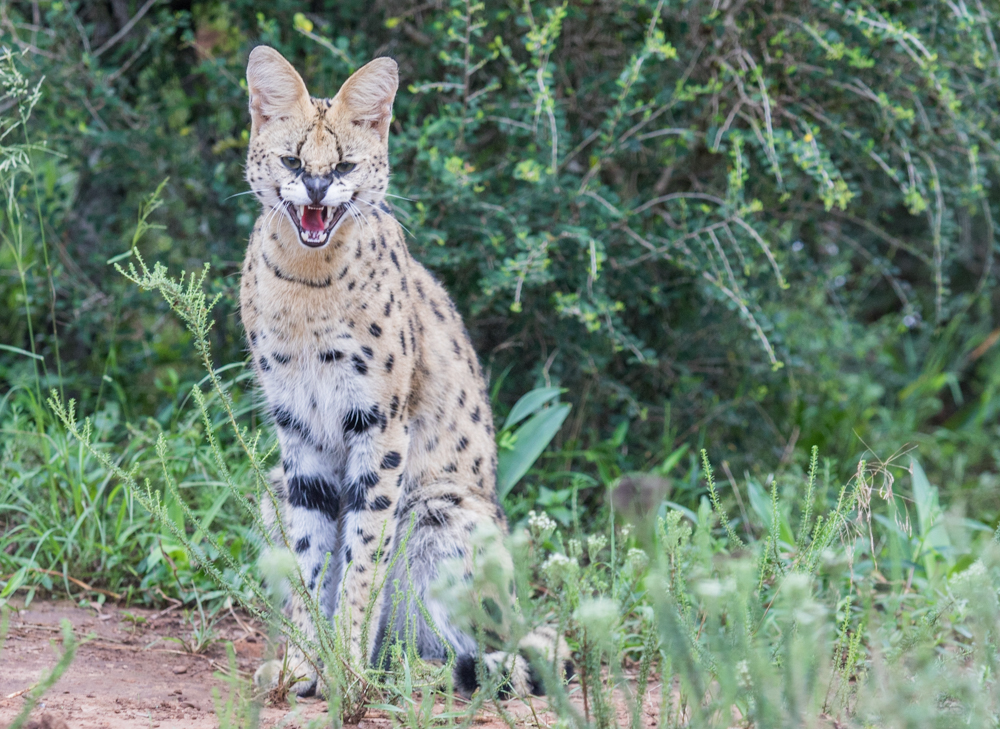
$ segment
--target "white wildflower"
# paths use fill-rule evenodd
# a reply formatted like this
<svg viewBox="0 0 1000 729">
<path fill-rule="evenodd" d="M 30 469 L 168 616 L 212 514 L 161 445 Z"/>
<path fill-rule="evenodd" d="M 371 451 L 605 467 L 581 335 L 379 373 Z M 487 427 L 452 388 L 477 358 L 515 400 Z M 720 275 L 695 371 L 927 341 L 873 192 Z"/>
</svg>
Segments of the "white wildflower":
<svg viewBox="0 0 1000 729">
<path fill-rule="evenodd" d="M 749 690 L 753 684 L 748 662 L 745 659 L 738 662 L 735 667 L 736 668 L 737 680 L 741 688 L 745 690 Z"/>
<path fill-rule="evenodd" d="M 597 562 L 597 557 L 607 544 L 607 538 L 603 535 L 593 535 L 587 538 L 587 549 L 589 561 L 593 563 Z"/>
<path fill-rule="evenodd" d="M 547 580 L 552 587 L 557 587 L 562 584 L 576 578 L 579 570 L 579 566 L 576 560 L 560 553 L 554 553 L 542 564 L 541 569 Z"/>
<path fill-rule="evenodd" d="M 567 554 L 577 560 L 583 553 L 583 548 L 581 543 L 578 539 L 572 538 L 567 541 Z"/>
<path fill-rule="evenodd" d="M 532 536 L 533 541 L 538 544 L 543 543 L 555 530 L 557 525 L 547 514 L 543 513 L 539 514 L 533 510 L 528 512 L 528 529 Z"/>
<path fill-rule="evenodd" d="M 626 558 L 626 563 L 631 569 L 634 574 L 642 572 L 648 564 L 649 560 L 648 555 L 641 549 L 633 548 L 628 551 Z"/>
</svg>

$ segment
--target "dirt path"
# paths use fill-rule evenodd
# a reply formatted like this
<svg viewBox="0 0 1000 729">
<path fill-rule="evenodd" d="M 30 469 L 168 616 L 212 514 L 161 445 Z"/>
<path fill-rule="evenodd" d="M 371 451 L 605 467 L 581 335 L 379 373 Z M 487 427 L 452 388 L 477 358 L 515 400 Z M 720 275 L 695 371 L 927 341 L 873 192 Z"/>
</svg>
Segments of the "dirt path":
<svg viewBox="0 0 1000 729">
<path fill-rule="evenodd" d="M 224 701 L 232 688 L 224 676 L 229 670 L 224 642 L 231 641 L 236 653 L 238 670 L 248 676 L 257 667 L 264 652 L 266 635 L 250 622 L 231 614 L 216 624 L 213 635 L 218 640 L 198 655 L 189 654 L 175 638 L 191 639 L 191 627 L 180 610 L 162 611 L 134 608 L 128 610 L 106 605 L 101 608 L 81 608 L 68 601 L 34 601 L 28 609 L 11 612 L 6 643 L 0 653 L 0 727 L 6 727 L 22 710 L 24 695 L 57 660 L 61 641 L 60 620 L 69 619 L 78 638 L 93 637 L 80 645 L 72 666 L 43 698 L 31 716 L 37 729 L 122 729 L 158 727 L 162 729 L 213 729 L 219 725 L 213 688 Z M 307 698 L 294 707 L 265 705 L 261 715 L 263 727 L 303 728 L 312 720 L 325 716 L 326 702 Z M 533 707 L 515 699 L 502 705 L 516 725 L 528 726 L 545 728 L 555 722 L 555 716 L 546 712 L 544 702 L 534 698 Z M 372 710 L 360 723 L 357 729 L 389 729 L 393 724 L 384 713 Z M 475 720 L 479 729 L 499 729 L 507 726 L 494 708 Z M 650 686 L 643 726 L 655 726 L 658 686 Z M 619 705 L 619 725 L 629 725 L 623 704 Z"/>
</svg>

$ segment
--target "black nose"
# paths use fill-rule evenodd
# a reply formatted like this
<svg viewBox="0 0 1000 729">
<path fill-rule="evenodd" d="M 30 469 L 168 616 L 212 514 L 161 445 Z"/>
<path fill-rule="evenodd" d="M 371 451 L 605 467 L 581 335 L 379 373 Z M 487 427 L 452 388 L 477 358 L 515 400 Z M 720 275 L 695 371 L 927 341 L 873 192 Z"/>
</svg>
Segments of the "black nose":
<svg viewBox="0 0 1000 729">
<path fill-rule="evenodd" d="M 331 181 L 329 177 L 323 176 L 317 176 L 303 175 L 302 180 L 311 201 L 315 204 L 320 204 L 326 193 L 330 185 Z"/>
</svg>

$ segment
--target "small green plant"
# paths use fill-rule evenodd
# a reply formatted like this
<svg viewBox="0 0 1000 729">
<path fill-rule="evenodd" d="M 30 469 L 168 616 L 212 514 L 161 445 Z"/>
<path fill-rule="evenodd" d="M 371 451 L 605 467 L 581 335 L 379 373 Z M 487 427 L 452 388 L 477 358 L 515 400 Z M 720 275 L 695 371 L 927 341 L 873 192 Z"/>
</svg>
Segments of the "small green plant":
<svg viewBox="0 0 1000 729">
<path fill-rule="evenodd" d="M 450 691 L 441 692 L 435 686 L 424 681 L 416 682 L 411 667 L 411 657 L 397 647 L 393 662 L 398 668 L 393 681 L 387 684 L 384 703 L 373 704 L 372 708 L 386 712 L 390 717 L 394 727 L 404 727 L 412 729 L 453 726 L 469 714 L 464 707 L 456 709 L 454 705 L 454 699 Z M 444 711 L 440 710 L 439 702 L 444 703 Z"/>
<path fill-rule="evenodd" d="M 226 694 L 224 698 L 216 687 L 212 687 L 212 696 L 219 729 L 256 729 L 260 724 L 261 699 L 255 695 L 248 681 L 242 678 L 237 663 L 236 653 L 231 642 L 226 642 L 228 671 L 215 673 L 216 678 L 221 679 L 226 687 Z"/>
</svg>

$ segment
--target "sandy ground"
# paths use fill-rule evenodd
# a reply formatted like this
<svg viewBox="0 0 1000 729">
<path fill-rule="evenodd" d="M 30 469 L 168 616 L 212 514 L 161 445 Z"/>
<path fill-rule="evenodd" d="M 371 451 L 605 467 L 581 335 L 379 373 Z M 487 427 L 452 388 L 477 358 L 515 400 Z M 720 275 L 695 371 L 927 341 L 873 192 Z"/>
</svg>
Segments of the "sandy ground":
<svg viewBox="0 0 1000 729">
<path fill-rule="evenodd" d="M 30 725 L 38 729 L 121 729 L 136 727 L 207 729 L 219 726 L 213 687 L 223 699 L 229 695 L 230 685 L 224 676 L 229 670 L 224 642 L 231 641 L 236 652 L 238 669 L 246 678 L 257 667 L 265 650 L 266 635 L 250 621 L 233 614 L 220 621 L 213 634 L 219 639 L 198 655 L 186 652 L 182 644 L 170 638 L 190 639 L 192 629 L 180 610 L 159 611 L 111 606 L 81 608 L 68 601 L 34 601 L 29 608 L 11 612 L 7 638 L 0 657 L 0 727 L 6 727 L 22 710 L 24 695 L 57 660 L 61 641 L 60 621 L 67 618 L 82 641 L 73 664 L 33 711 Z M 263 727 L 304 727 L 311 722 L 326 725 L 326 702 L 316 699 L 304 699 L 293 708 L 286 703 L 264 706 L 261 717 Z M 544 700 L 532 699 L 530 704 L 516 699 L 500 705 L 516 726 L 546 728 L 556 720 L 547 710 Z M 643 714 L 643 727 L 655 727 L 660 686 L 651 684 Z M 357 726 L 361 729 L 389 729 L 394 724 L 383 711 L 370 710 Z M 476 726 L 485 729 L 507 727 L 494 706 L 475 719 Z M 620 726 L 630 724 L 621 699 L 616 707 Z M 571 685 L 575 704 L 582 705 L 579 687 Z"/>
</svg>

